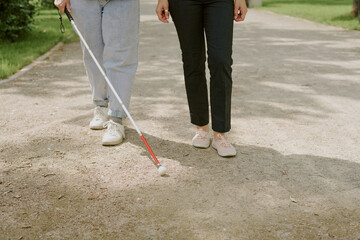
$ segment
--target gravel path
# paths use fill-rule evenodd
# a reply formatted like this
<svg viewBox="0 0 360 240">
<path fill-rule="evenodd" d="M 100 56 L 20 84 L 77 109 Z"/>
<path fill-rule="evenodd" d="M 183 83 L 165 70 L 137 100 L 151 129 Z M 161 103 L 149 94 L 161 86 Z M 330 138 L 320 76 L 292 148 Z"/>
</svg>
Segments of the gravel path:
<svg viewBox="0 0 360 240">
<path fill-rule="evenodd" d="M 127 119 L 127 139 L 122 145 L 114 147 L 101 147 L 102 131 L 92 131 L 87 127 L 93 113 L 89 86 L 82 63 L 79 43 L 68 44 L 15 81 L 0 84 L 0 239 L 258 239 L 360 239 L 360 58 L 360 33 L 321 25 L 302 20 L 266 12 L 251 10 L 245 23 L 236 24 L 234 37 L 233 96 L 233 129 L 229 136 L 238 151 L 237 157 L 228 159 L 219 158 L 213 149 L 199 150 L 190 146 L 194 130 L 190 123 L 184 87 L 180 52 L 174 26 L 159 23 L 154 16 L 155 1 L 142 0 L 140 63 L 132 98 L 131 112 L 160 160 L 168 168 L 169 176 L 159 177 L 144 146 Z"/>
</svg>

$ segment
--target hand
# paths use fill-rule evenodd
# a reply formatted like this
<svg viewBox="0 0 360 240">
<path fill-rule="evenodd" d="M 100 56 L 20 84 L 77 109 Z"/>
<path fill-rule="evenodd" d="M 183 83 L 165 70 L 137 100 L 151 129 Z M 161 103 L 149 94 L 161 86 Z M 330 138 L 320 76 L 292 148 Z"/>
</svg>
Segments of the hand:
<svg viewBox="0 0 360 240">
<path fill-rule="evenodd" d="M 55 0 L 54 3 L 55 6 L 60 10 L 62 14 L 64 14 L 65 6 L 70 13 L 71 13 L 71 11 L 70 0 Z"/>
<path fill-rule="evenodd" d="M 160 21 L 164 23 L 169 23 L 168 18 L 169 20 L 169 4 L 168 0 L 159 0 L 158 3 L 156 10 L 157 15 Z"/>
<path fill-rule="evenodd" d="M 245 0 L 235 0 L 234 17 L 234 21 L 238 22 L 246 20 L 245 19 L 245 17 L 247 13 L 247 8 Z"/>
</svg>

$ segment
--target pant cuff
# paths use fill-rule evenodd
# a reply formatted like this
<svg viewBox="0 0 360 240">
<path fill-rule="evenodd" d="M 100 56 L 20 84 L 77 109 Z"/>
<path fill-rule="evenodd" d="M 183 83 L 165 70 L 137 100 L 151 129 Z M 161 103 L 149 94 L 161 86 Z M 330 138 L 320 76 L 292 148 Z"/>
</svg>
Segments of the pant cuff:
<svg viewBox="0 0 360 240">
<path fill-rule="evenodd" d="M 93 103 L 97 106 L 103 107 L 107 107 L 108 105 L 108 100 L 93 100 Z"/>
<path fill-rule="evenodd" d="M 126 118 L 127 116 L 125 112 L 121 110 L 115 110 L 109 109 L 108 114 L 109 116 L 113 117 Z"/>
<path fill-rule="evenodd" d="M 212 130 L 216 132 L 223 133 L 229 132 L 231 128 L 231 127 L 218 126 L 213 124 L 212 126 Z"/>
<path fill-rule="evenodd" d="M 205 119 L 203 119 L 193 116 L 191 116 L 191 123 L 197 126 L 204 126 L 208 124 L 209 124 L 209 120 Z"/>
</svg>

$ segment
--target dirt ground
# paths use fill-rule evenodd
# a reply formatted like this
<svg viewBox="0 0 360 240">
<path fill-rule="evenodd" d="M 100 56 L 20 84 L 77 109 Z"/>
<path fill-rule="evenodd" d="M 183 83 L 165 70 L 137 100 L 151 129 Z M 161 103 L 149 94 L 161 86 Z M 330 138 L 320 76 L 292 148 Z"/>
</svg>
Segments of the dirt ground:
<svg viewBox="0 0 360 240">
<path fill-rule="evenodd" d="M 249 11 L 247 22 L 235 25 L 234 45 L 232 130 L 229 135 L 239 154 L 234 158 L 220 158 L 213 149 L 200 150 L 190 146 L 194 130 L 190 123 L 182 73 L 181 57 L 176 34 L 173 24 L 159 24 L 154 16 L 155 1 L 142 0 L 140 63 L 132 98 L 131 113 L 160 160 L 168 169 L 168 176 L 160 178 L 146 150 L 129 120 L 125 121 L 127 137 L 123 144 L 113 147 L 101 147 L 102 131 L 92 131 L 87 127 L 92 115 L 91 93 L 82 63 L 79 43 L 68 44 L 20 78 L 0 85 L 0 239 L 207 239 L 360 239 L 360 52 L 360 33 L 338 29 L 261 11 Z"/>
</svg>

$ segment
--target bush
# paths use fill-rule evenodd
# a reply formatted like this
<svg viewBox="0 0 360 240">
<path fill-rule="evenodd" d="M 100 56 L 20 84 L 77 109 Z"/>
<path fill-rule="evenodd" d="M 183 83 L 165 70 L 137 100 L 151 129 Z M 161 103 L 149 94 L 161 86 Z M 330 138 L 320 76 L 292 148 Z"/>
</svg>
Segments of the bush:
<svg viewBox="0 0 360 240">
<path fill-rule="evenodd" d="M 41 6 L 45 8 L 52 8 L 56 7 L 54 5 L 54 1 L 52 0 L 42 0 L 41 2 Z"/>
<path fill-rule="evenodd" d="M 31 3 L 39 8 L 44 9 L 50 9 L 55 7 L 54 4 L 54 0 L 31 0 Z"/>
<path fill-rule="evenodd" d="M 35 9 L 34 5 L 30 4 L 28 0 L 13 0 L 9 1 L 0 1 L 0 8 L 2 12 L 0 16 L 0 39 L 7 39 L 11 41 L 14 41 L 23 35 L 27 32 L 31 30 L 30 25 L 32 23 L 33 17 L 35 13 Z"/>
</svg>

